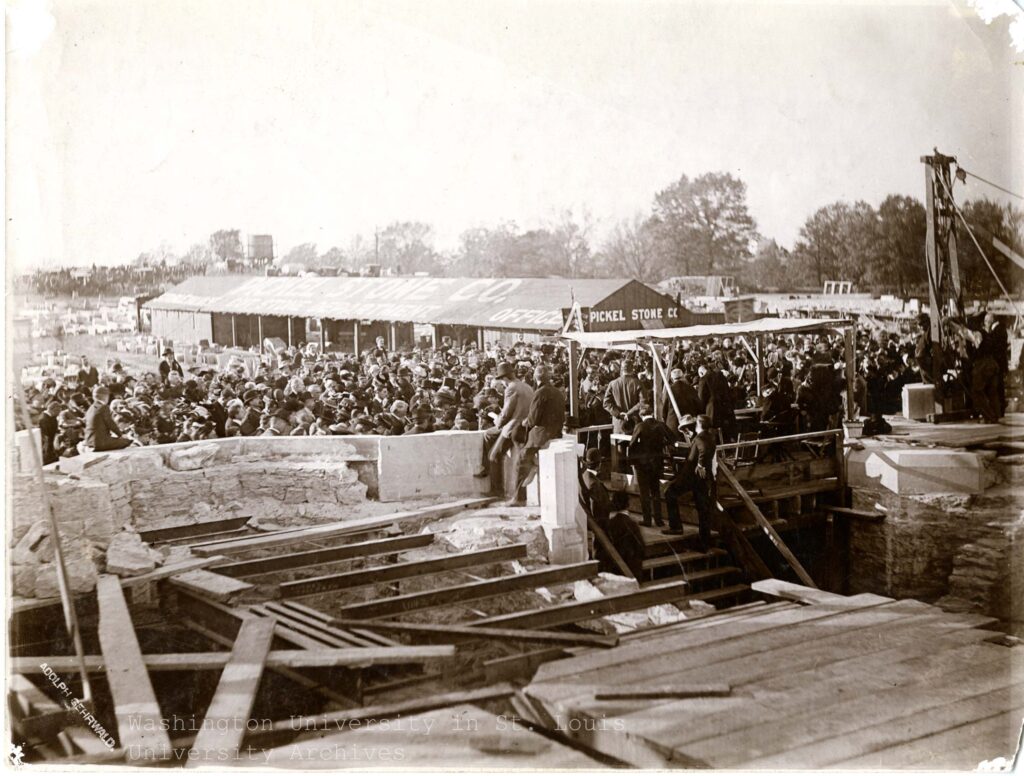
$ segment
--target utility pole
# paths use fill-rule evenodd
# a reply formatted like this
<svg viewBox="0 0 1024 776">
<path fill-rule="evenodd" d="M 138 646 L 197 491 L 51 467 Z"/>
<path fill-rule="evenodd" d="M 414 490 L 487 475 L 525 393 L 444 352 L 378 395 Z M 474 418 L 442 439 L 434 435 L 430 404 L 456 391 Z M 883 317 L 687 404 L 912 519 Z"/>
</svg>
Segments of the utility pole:
<svg viewBox="0 0 1024 776">
<path fill-rule="evenodd" d="M 942 386 L 942 377 L 945 371 L 944 352 L 948 343 L 942 323 L 948 317 L 963 319 L 964 313 L 958 262 L 955 223 L 956 214 L 952 198 L 953 178 L 951 167 L 956 164 L 956 159 L 939 153 L 936 148 L 933 155 L 920 157 L 926 168 L 926 266 L 928 278 L 930 309 L 930 333 L 932 352 L 932 367 L 931 374 L 937 401 L 943 405 L 943 412 L 949 412 L 952 408 Z"/>
</svg>

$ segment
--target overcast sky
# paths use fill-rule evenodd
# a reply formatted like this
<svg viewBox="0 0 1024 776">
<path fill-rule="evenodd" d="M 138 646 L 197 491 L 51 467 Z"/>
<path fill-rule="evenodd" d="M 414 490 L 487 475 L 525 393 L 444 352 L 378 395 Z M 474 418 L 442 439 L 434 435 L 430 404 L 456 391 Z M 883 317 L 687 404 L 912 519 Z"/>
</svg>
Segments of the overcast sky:
<svg viewBox="0 0 1024 776">
<path fill-rule="evenodd" d="M 988 26 L 961 2 L 582 2 L 278 0 L 63 0 L 53 3 L 25 1 L 9 15 L 8 98 L 8 255 L 17 270 L 45 264 L 121 263 L 166 241 L 181 251 L 221 227 L 274 235 L 279 252 L 301 242 L 316 242 L 322 250 L 394 220 L 422 220 L 435 226 L 438 248 L 453 248 L 462 229 L 514 219 L 523 228 L 541 226 L 566 208 L 590 210 L 599 238 L 618 220 L 649 209 L 654 193 L 685 174 L 727 170 L 747 182 L 749 206 L 761 232 L 789 247 L 811 211 L 836 199 L 880 201 L 891 192 L 923 196 L 922 156 L 936 146 L 972 171 L 1021 192 L 1024 56 L 1011 46 L 1006 16 Z M 992 192 L 971 183 L 966 196 Z"/>
</svg>

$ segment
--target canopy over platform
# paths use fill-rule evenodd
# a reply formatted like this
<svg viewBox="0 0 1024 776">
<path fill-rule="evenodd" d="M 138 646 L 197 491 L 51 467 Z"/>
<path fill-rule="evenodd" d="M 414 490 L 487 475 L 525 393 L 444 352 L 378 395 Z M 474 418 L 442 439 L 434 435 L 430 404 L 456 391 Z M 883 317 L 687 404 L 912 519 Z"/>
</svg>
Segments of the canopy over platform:
<svg viewBox="0 0 1024 776">
<path fill-rule="evenodd" d="M 752 321 L 733 323 L 698 325 L 682 327 L 605 332 L 572 332 L 561 334 L 562 338 L 574 341 L 584 348 L 605 349 L 614 349 L 653 342 L 712 337 L 734 337 L 746 335 L 789 334 L 817 331 L 825 329 L 840 329 L 852 327 L 855 323 L 851 320 L 834 318 L 824 319 L 797 319 L 764 318 Z"/>
</svg>

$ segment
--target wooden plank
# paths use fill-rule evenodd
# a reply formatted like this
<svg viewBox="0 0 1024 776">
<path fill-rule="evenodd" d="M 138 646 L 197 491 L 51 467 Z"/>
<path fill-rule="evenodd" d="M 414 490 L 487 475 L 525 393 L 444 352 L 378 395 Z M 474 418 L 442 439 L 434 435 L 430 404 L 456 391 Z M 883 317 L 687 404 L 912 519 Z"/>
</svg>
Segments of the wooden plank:
<svg viewBox="0 0 1024 776">
<path fill-rule="evenodd" d="M 368 629 L 364 627 L 345 629 L 347 635 L 367 640 L 382 646 L 400 646 L 400 642 L 385 636 L 373 629 Z M 312 620 L 318 621 L 330 627 L 332 617 L 318 610 L 294 600 L 281 602 L 281 606 L 288 610 L 303 614 Z"/>
<path fill-rule="evenodd" d="M 266 661 L 267 668 L 351 667 L 402 664 L 449 658 L 456 654 L 456 647 L 452 645 L 381 647 L 330 647 L 317 645 L 315 649 L 274 650 L 269 652 Z M 143 655 L 143 661 L 147 671 L 180 671 L 221 670 L 229 663 L 229 652 L 196 652 L 192 653 L 164 653 Z M 41 674 L 42 670 L 32 664 L 33 660 L 52 661 L 47 665 L 59 672 L 75 668 L 74 656 L 51 656 L 39 658 L 11 658 L 12 668 L 19 669 L 26 674 Z M 85 655 L 85 662 L 88 672 L 100 672 L 107 669 L 107 660 L 101 655 Z M 271 622 L 265 618 L 253 618 L 263 622 Z"/>
<path fill-rule="evenodd" d="M 242 622 L 237 637 L 193 746 L 196 756 L 189 759 L 187 767 L 202 767 L 213 761 L 238 759 L 241 744 L 247 729 L 273 636 L 275 621 L 253 617 Z"/>
<path fill-rule="evenodd" d="M 642 608 L 693 597 L 686 582 L 671 582 L 630 592 L 607 596 L 593 601 L 581 602 L 572 602 L 550 607 L 489 617 L 470 624 L 470 627 L 496 627 L 541 628 L 567 624 L 610 614 Z"/>
<path fill-rule="evenodd" d="M 711 684 L 667 684 L 653 688 L 637 688 L 629 690 L 611 690 L 603 689 L 595 692 L 594 699 L 600 701 L 679 699 L 709 697 L 725 697 L 730 695 L 732 691 L 731 685 L 724 683 L 713 683 Z"/>
<path fill-rule="evenodd" d="M 795 763 L 791 756 L 795 751 L 817 749 L 829 741 L 844 739 L 858 731 L 907 716 L 920 714 L 935 706 L 957 701 L 963 697 L 1000 689 L 1012 682 L 1009 663 L 997 660 L 979 664 L 961 664 L 951 670 L 927 675 L 927 681 L 907 684 L 866 694 L 846 702 L 815 704 L 802 713 L 757 727 L 736 731 L 687 745 L 685 751 L 705 759 L 720 767 L 736 767 L 749 762 L 765 762 L 774 756 L 781 758 L 763 767 L 785 767 L 785 763 Z M 834 761 L 830 752 L 827 761 L 812 760 L 807 763 L 822 766 Z"/>
<path fill-rule="evenodd" d="M 849 597 L 811 587 L 804 586 L 777 579 L 772 578 L 755 581 L 751 584 L 751 588 L 758 592 L 807 604 L 818 604 L 825 603 L 835 606 L 843 606 L 851 600 Z M 895 600 L 877 595 L 876 599 L 879 604 L 890 602 Z M 858 604 L 864 600 L 863 595 L 858 600 Z"/>
<path fill-rule="evenodd" d="M 631 577 L 636 577 L 613 543 L 602 528 L 598 525 L 594 519 L 588 515 L 588 528 L 594 533 L 595 537 L 614 564 L 622 576 Z"/>
<path fill-rule="evenodd" d="M 255 586 L 230 577 L 208 571 L 204 569 L 200 569 L 178 574 L 170 578 L 170 584 L 175 587 L 199 594 L 212 600 L 224 602 L 229 601 L 241 594 L 254 590 Z"/>
<path fill-rule="evenodd" d="M 842 622 L 837 625 L 831 622 L 850 613 L 880 609 L 878 603 L 871 602 L 839 609 L 827 606 L 796 607 L 762 613 L 718 625 L 711 623 L 713 627 L 676 629 L 628 642 L 612 650 L 590 653 L 545 666 L 538 673 L 538 681 L 548 681 L 581 675 L 590 671 L 619 672 L 622 667 L 653 654 L 681 654 L 685 652 L 712 648 L 717 652 L 733 648 L 736 643 L 745 643 L 756 634 L 767 635 L 777 631 L 791 632 L 800 627 L 820 629 L 842 627 Z M 801 632 L 806 639 L 813 631 L 805 630 Z M 703 657 L 700 662 L 707 663 L 707 657 Z"/>
<path fill-rule="evenodd" d="M 98 636 L 103 655 L 109 657 L 106 667 L 106 676 L 117 722 L 119 743 L 128 751 L 127 762 L 167 759 L 171 754 L 170 740 L 166 731 L 161 729 L 163 718 L 139 646 L 120 582 L 116 576 L 104 574 L 99 577 L 96 590 L 99 609 Z"/>
<path fill-rule="evenodd" d="M 962 725 L 1009 711 L 1024 704 L 1024 683 L 1019 682 L 994 690 L 977 693 L 975 688 L 955 688 L 960 695 L 958 699 L 898 718 L 898 722 L 889 720 L 850 732 L 844 736 L 825 739 L 779 754 L 747 761 L 745 768 L 787 768 L 798 762 L 805 768 L 822 768 L 826 766 L 929 735 L 957 728 Z"/>
<path fill-rule="evenodd" d="M 560 632 L 556 631 L 508 629 L 453 625 L 414 624 L 389 621 L 367 621 L 355 619 L 330 618 L 330 623 L 340 628 L 357 627 L 424 638 L 439 638 L 447 640 L 466 639 L 491 639 L 505 641 L 517 641 L 547 643 L 576 646 L 592 646 L 606 648 L 615 647 L 619 642 L 619 636 L 609 635 Z"/>
<path fill-rule="evenodd" d="M 110 750 L 106 744 L 92 731 L 83 725 L 72 725 L 65 728 L 62 732 L 76 751 L 91 755 L 106 755 Z"/>
<path fill-rule="evenodd" d="M 270 665 L 266 666 L 279 675 L 293 682 L 304 689 L 318 694 L 330 701 L 339 705 L 351 707 L 357 705 L 351 698 L 310 678 L 297 670 L 281 666 Z M 181 623 L 191 630 L 204 636 L 214 642 L 230 647 L 233 641 L 191 619 L 185 618 Z"/>
<path fill-rule="evenodd" d="M 1024 717 L 1024 707 L 1019 706 L 1013 709 L 977 720 L 950 730 L 944 730 L 906 742 L 885 748 L 840 763 L 836 766 L 850 770 L 894 771 L 907 769 L 937 771 L 978 771 L 982 762 L 1002 757 L 1011 763 L 1018 747 L 1022 721 Z"/>
<path fill-rule="evenodd" d="M 527 557 L 528 549 L 526 544 L 515 544 L 464 553 L 452 554 L 436 558 L 358 569 L 351 571 L 282 583 L 278 586 L 282 598 L 293 598 L 313 596 L 332 591 L 352 589 L 400 580 L 425 576 L 452 570 L 494 563 L 506 562 Z"/>
<path fill-rule="evenodd" d="M 732 682 L 740 697 L 737 702 L 698 710 L 686 702 L 659 706 L 628 715 L 622 720 L 630 732 L 651 737 L 667 746 L 682 747 L 691 743 L 765 725 L 765 707 L 771 708 L 773 724 L 814 707 L 826 715 L 829 705 L 843 703 L 863 695 L 918 681 L 931 673 L 965 662 L 990 662 L 993 654 L 980 649 L 980 634 L 970 630 L 949 631 L 926 637 L 919 631 L 908 631 L 866 648 L 852 656 L 840 657 L 830 662 L 827 658 L 808 666 L 749 681 L 734 678 Z"/>
<path fill-rule="evenodd" d="M 128 577 L 121 579 L 121 587 L 128 588 L 147 583 L 157 581 L 180 574 L 210 567 L 227 559 L 222 556 L 214 555 L 208 557 L 191 559 L 158 568 L 153 571 L 134 577 Z"/>
<path fill-rule="evenodd" d="M 719 461 L 718 470 L 741 498 L 747 508 L 769 538 L 786 560 L 803 583 L 811 587 L 817 587 L 812 579 L 765 517 L 746 491 L 737 481 L 734 475 L 725 463 Z"/>
<path fill-rule="evenodd" d="M 871 523 L 879 523 L 884 521 L 886 516 L 884 513 L 873 511 L 868 511 L 836 506 L 824 505 L 822 508 L 826 511 Z"/>
<path fill-rule="evenodd" d="M 252 550 L 283 546 L 319 539 L 369 532 L 417 520 L 436 519 L 456 514 L 464 510 L 485 505 L 492 502 L 494 498 L 473 498 L 442 504 L 413 511 L 396 513 L 390 515 L 338 522 L 295 530 L 286 530 L 255 537 L 224 542 L 214 542 L 192 545 L 192 552 L 202 555 L 217 554 L 230 554 Z"/>
<path fill-rule="evenodd" d="M 42 673 L 42 668 L 37 664 L 32 671 L 17 672 L 13 668 L 8 685 L 8 704 L 12 728 L 17 734 L 25 739 L 48 740 L 59 733 L 64 727 L 80 719 L 77 713 L 52 700 L 27 678 L 27 674 Z M 80 671 L 81 661 L 75 656 L 68 656 L 66 665 L 61 673 L 76 674 Z"/>
<path fill-rule="evenodd" d="M 179 525 L 163 528 L 158 528 L 140 531 L 139 534 L 143 541 L 150 544 L 169 541 L 175 539 L 193 537 L 202 534 L 235 530 L 244 527 L 252 517 L 248 515 L 237 517 Z"/>
<path fill-rule="evenodd" d="M 223 563 L 213 566 L 213 570 L 217 573 L 233 577 L 244 577 L 286 570 L 293 570 L 351 559 L 390 554 L 427 546 L 433 542 L 435 535 L 427 533 L 349 544 L 337 547 L 277 555 L 273 557 Z"/>
<path fill-rule="evenodd" d="M 531 589 L 550 584 L 559 584 L 595 576 L 598 572 L 598 562 L 585 562 L 571 565 L 550 567 L 517 575 L 493 578 L 467 584 L 413 593 L 342 607 L 340 611 L 348 618 L 368 618 L 392 616 L 410 611 L 416 611 L 486 598 L 518 590 Z"/>
<path fill-rule="evenodd" d="M 277 618 L 280 623 L 286 623 L 309 635 L 313 635 L 334 646 L 354 646 L 363 647 L 382 646 L 377 641 L 352 631 L 333 627 L 322 620 L 284 606 L 283 603 L 269 602 L 259 607 L 260 613 L 266 616 Z M 397 644 L 389 644 L 386 646 L 397 646 Z"/>
</svg>

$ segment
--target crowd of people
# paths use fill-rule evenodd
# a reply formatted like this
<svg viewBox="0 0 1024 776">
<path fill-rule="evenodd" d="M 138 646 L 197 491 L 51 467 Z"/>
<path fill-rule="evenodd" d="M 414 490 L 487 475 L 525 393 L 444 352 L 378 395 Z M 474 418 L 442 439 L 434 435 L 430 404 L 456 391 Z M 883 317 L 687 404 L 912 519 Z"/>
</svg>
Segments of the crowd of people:
<svg viewBox="0 0 1024 776">
<path fill-rule="evenodd" d="M 545 366 L 552 386 L 568 396 L 568 350 L 553 343 L 522 343 L 484 348 L 445 341 L 437 348 L 389 352 L 381 338 L 363 355 L 320 353 L 315 344 L 263 353 L 257 368 L 236 359 L 220 368 L 201 364 L 185 369 L 168 349 L 150 372 L 132 374 L 116 361 L 101 370 L 85 361 L 77 375 L 64 380 L 50 378 L 26 391 L 31 422 L 41 428 L 46 463 L 80 452 L 242 435 L 267 435 L 423 434 L 438 430 L 491 430 L 487 446 L 511 443 L 510 418 L 522 423 L 529 401 L 523 394 L 536 388 L 535 368 Z M 769 435 L 838 427 L 842 417 L 847 386 L 843 337 L 822 333 L 763 337 L 765 373 L 758 393 L 756 359 L 743 339 L 717 338 L 681 342 L 668 370 L 668 393 L 653 398 L 654 366 L 648 354 L 619 351 L 586 351 L 580 364 L 579 427 L 611 423 L 617 432 L 629 433 L 640 419 L 640 396 L 663 403 L 661 415 L 673 429 L 686 417 L 704 415 L 723 440 L 733 439 L 739 427 L 737 412 Z M 858 330 L 853 398 L 859 415 L 870 416 L 885 431 L 884 413 L 898 412 L 903 384 L 930 380 L 931 352 L 925 319 L 912 331 Z M 979 373 L 986 375 L 982 405 L 986 418 L 1003 411 L 1008 359 L 1005 339 L 999 340 L 998 325 L 988 321 L 964 338 L 967 349 L 958 360 L 950 359 L 950 374 L 969 386 Z M 963 375 L 974 361 L 974 377 Z M 995 357 L 994 371 L 985 365 Z"/>
</svg>

